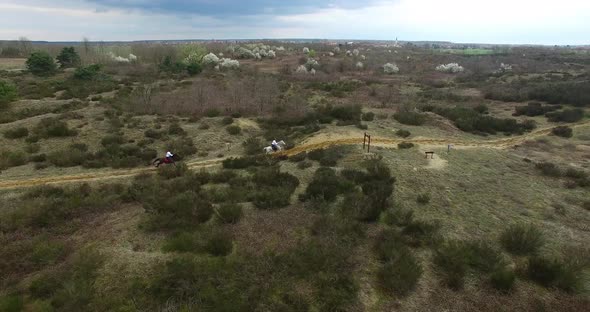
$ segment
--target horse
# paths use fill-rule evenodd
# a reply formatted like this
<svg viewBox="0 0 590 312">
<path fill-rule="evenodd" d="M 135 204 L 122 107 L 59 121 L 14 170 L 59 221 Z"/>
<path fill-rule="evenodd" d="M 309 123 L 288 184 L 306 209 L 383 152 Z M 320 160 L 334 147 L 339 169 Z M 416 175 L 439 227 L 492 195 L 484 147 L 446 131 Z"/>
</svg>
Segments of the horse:
<svg viewBox="0 0 590 312">
<path fill-rule="evenodd" d="M 277 142 L 277 152 L 281 151 L 285 148 L 286 144 L 282 139 L 281 141 Z M 264 147 L 263 150 L 266 154 L 270 154 L 276 151 L 274 150 L 273 150 L 272 146 L 266 146 L 268 147 Z"/>
<path fill-rule="evenodd" d="M 156 158 L 152 160 L 151 164 L 155 166 L 155 167 L 159 167 L 159 165 L 164 164 L 172 164 L 176 167 L 175 160 L 177 157 L 176 153 L 174 156 L 173 154 L 172 160 L 169 159 L 165 157 L 160 158 Z"/>
</svg>

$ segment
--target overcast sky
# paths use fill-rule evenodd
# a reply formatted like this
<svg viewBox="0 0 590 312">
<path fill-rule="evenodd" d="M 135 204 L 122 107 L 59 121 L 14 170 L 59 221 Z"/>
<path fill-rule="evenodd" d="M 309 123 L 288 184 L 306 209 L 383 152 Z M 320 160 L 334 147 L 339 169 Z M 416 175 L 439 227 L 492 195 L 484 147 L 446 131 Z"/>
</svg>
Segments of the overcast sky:
<svg viewBox="0 0 590 312">
<path fill-rule="evenodd" d="M 191 0 L 0 0 L 0 39 L 9 40 L 24 36 L 32 40 L 66 41 L 77 41 L 85 37 L 94 41 L 160 39 L 248 39 L 271 38 L 367 39 L 433 40 L 478 43 L 547 44 L 590 44 L 590 0 L 342 0 Z"/>
</svg>

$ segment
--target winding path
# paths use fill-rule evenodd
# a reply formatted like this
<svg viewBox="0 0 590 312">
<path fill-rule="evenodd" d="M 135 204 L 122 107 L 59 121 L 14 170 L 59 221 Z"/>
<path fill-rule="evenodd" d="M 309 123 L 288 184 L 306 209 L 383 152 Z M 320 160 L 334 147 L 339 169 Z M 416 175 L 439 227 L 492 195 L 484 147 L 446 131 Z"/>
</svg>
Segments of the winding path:
<svg viewBox="0 0 590 312">
<path fill-rule="evenodd" d="M 518 145 L 528 140 L 541 136 L 547 135 L 551 133 L 553 127 L 538 129 L 523 135 L 491 140 L 458 140 L 451 138 L 407 138 L 409 139 L 374 137 L 372 139 L 372 144 L 376 146 L 389 147 L 395 147 L 398 143 L 407 142 L 417 144 L 446 147 L 448 143 L 458 147 L 491 148 L 503 149 Z M 72 175 L 58 175 L 54 176 L 25 179 L 19 179 L 0 181 L 0 189 L 9 189 L 34 186 L 46 184 L 59 184 L 75 182 L 85 182 L 128 177 L 147 172 L 152 172 L 157 169 L 150 167 L 148 168 L 141 168 L 114 170 L 98 173 L 89 172 Z M 363 140 L 359 137 L 350 137 L 334 140 L 328 140 L 315 143 L 305 143 L 280 153 L 278 155 L 291 156 L 303 152 L 339 145 L 345 145 L 362 144 Z M 203 161 L 190 161 L 186 163 L 189 169 L 197 169 L 210 167 L 218 165 L 225 159 L 223 158 Z M 590 121 L 580 123 L 568 125 L 573 128 L 590 125 Z"/>
</svg>

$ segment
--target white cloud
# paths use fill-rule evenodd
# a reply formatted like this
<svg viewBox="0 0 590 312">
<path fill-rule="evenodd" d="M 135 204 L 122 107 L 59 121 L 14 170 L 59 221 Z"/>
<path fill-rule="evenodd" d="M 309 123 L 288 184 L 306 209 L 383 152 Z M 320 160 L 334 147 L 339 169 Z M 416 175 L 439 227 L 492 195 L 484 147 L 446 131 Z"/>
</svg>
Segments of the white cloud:
<svg viewBox="0 0 590 312">
<path fill-rule="evenodd" d="M 0 39 L 14 39 L 24 35 L 35 40 L 78 40 L 84 36 L 97 40 L 186 39 L 273 38 L 394 39 L 398 37 L 403 40 L 442 40 L 460 42 L 566 44 L 590 44 L 587 32 L 590 28 L 590 1 L 574 0 L 494 0 L 406 0 L 371 2 L 364 7 L 355 9 L 339 6 L 325 6 L 310 13 L 274 15 L 272 10 L 264 11 L 258 16 L 247 15 L 230 18 L 189 14 L 180 17 L 170 13 L 160 13 L 137 10 L 117 9 L 107 6 L 72 0 L 43 1 L 39 0 L 3 0 L 0 4 Z"/>
</svg>

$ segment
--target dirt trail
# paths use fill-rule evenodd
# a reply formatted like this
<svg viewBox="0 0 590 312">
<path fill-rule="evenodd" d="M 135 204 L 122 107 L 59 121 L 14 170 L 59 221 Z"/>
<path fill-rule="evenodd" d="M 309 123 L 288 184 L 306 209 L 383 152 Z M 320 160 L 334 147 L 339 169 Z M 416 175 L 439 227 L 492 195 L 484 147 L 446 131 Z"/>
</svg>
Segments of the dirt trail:
<svg viewBox="0 0 590 312">
<path fill-rule="evenodd" d="M 446 138 L 424 138 L 420 137 L 407 139 L 395 138 L 386 138 L 372 137 L 372 146 L 389 147 L 396 147 L 398 143 L 405 142 L 410 142 L 415 144 L 446 147 L 449 143 L 456 147 L 491 148 L 502 149 L 518 145 L 528 140 L 545 135 L 550 134 L 553 127 L 535 130 L 524 135 L 491 140 L 458 140 Z M 107 172 L 97 173 L 92 172 L 73 175 L 63 175 L 25 179 L 0 181 L 0 189 L 6 189 L 35 186 L 46 184 L 58 184 L 76 182 L 94 181 L 128 177 L 147 172 L 152 172 L 157 169 L 150 167 L 148 168 L 140 168 L 120 170 L 112 170 Z M 362 144 L 362 137 L 350 137 L 313 143 L 303 144 L 283 152 L 277 153 L 277 156 L 292 156 L 302 152 L 325 148 L 338 145 L 345 145 Z M 205 168 L 218 165 L 223 161 L 223 158 L 210 160 L 187 162 L 188 169 L 194 169 Z M 590 122 L 574 124 L 568 125 L 573 128 L 590 124 Z"/>
</svg>

